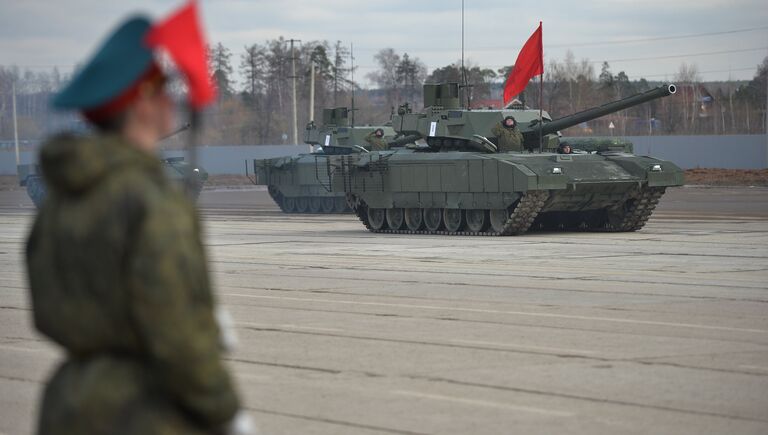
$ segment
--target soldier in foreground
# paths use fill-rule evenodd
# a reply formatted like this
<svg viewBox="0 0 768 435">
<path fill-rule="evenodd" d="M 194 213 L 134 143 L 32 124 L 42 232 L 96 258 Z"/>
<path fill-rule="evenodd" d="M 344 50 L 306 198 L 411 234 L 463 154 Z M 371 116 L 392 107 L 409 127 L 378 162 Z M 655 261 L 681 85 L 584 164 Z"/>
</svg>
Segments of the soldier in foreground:
<svg viewBox="0 0 768 435">
<path fill-rule="evenodd" d="M 503 121 L 493 127 L 492 133 L 497 139 L 498 152 L 522 151 L 523 138 L 522 133 L 518 130 L 516 121 L 513 116 L 506 116 Z"/>
<path fill-rule="evenodd" d="M 167 181 L 154 153 L 158 140 L 171 131 L 173 123 L 172 104 L 164 89 L 165 77 L 144 40 L 151 26 L 147 18 L 135 17 L 122 24 L 64 90 L 52 101 L 55 108 L 80 111 L 98 133 L 87 136 L 59 135 L 49 140 L 41 150 L 40 163 L 51 193 L 40 209 L 29 238 L 26 253 L 35 327 L 64 348 L 65 360 L 56 368 L 45 388 L 37 428 L 39 434 L 181 434 L 248 433 L 249 420 L 239 409 L 239 401 L 229 375 L 221 361 L 220 340 L 197 216 L 190 201 Z"/>
</svg>

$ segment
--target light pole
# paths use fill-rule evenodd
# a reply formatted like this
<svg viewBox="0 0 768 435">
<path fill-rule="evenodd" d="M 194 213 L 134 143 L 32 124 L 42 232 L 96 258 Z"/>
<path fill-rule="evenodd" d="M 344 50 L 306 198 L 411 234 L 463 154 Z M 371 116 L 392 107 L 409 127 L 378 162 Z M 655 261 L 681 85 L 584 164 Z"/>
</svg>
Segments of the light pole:
<svg viewBox="0 0 768 435">
<path fill-rule="evenodd" d="M 15 153 L 16 163 L 17 167 L 20 163 L 18 131 L 17 114 L 16 91 L 15 80 L 12 85 L 12 95 L 13 115 L 14 133 Z"/>
<path fill-rule="evenodd" d="M 294 48 L 294 42 L 300 42 L 300 40 L 290 39 L 290 46 L 292 65 L 292 73 L 293 85 L 292 89 L 293 111 L 293 144 L 298 144 L 298 130 L 297 107 L 296 78 L 297 80 L 295 62 L 296 58 Z"/>
</svg>

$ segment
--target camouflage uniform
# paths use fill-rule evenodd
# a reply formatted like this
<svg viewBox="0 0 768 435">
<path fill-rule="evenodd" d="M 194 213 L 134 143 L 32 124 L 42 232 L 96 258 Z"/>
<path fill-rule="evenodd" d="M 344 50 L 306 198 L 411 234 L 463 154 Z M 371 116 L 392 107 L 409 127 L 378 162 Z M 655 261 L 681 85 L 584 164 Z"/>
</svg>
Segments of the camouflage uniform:
<svg viewBox="0 0 768 435">
<path fill-rule="evenodd" d="M 493 127 L 492 133 L 497 139 L 498 152 L 519 151 L 523 151 L 523 138 L 522 133 L 518 130 L 516 125 L 512 128 L 508 128 L 503 125 L 503 121 Z"/>
<path fill-rule="evenodd" d="M 38 434 L 195 434 L 216 432 L 235 415 L 239 404 L 229 376 L 220 360 L 219 333 L 212 310 L 213 304 L 198 221 L 190 202 L 165 179 L 158 159 L 115 136 L 78 137 L 61 135 L 50 140 L 41 151 L 41 164 L 50 192 L 35 221 L 26 250 L 35 326 L 65 349 L 67 359 L 55 370 L 44 392 Z"/>
<path fill-rule="evenodd" d="M 382 137 L 376 136 L 375 131 L 370 133 L 365 137 L 365 141 L 371 146 L 371 151 L 384 151 L 389 149 L 388 144 L 386 140 Z"/>
</svg>

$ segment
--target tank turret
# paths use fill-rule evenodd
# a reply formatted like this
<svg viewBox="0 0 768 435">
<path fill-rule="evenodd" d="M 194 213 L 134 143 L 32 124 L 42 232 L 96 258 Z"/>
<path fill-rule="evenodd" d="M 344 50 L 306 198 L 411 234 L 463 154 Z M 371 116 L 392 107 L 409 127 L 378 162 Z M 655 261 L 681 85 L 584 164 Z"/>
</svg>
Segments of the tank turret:
<svg viewBox="0 0 768 435">
<path fill-rule="evenodd" d="M 345 107 L 336 108 L 323 110 L 323 123 L 320 127 L 313 122 L 307 124 L 304 136 L 304 142 L 310 145 L 322 147 L 323 153 L 328 154 L 346 154 L 364 151 L 368 145 L 365 139 L 368 135 L 378 129 L 382 129 L 384 133 L 383 139 L 387 141 L 394 139 L 395 135 L 394 129 L 390 126 L 350 126 L 349 121 L 350 110 Z"/>
<path fill-rule="evenodd" d="M 496 151 L 492 128 L 508 116 L 514 117 L 524 138 L 525 147 L 532 150 L 539 148 L 539 137 L 540 133 L 544 136 L 542 142 L 544 150 L 552 151 L 557 148 L 559 141 L 557 132 L 562 129 L 675 93 L 676 89 L 675 84 L 669 84 L 593 108 L 554 120 L 547 112 L 538 110 L 517 108 L 505 109 L 484 109 L 470 110 L 460 107 L 459 83 L 446 83 L 435 85 L 424 85 L 424 110 L 419 113 L 413 113 L 408 105 L 401 106 L 393 117 L 392 124 L 395 130 L 402 136 L 416 136 L 425 139 L 431 150 L 436 151 L 468 150 L 490 152 Z"/>
<path fill-rule="evenodd" d="M 290 213 L 341 213 L 350 211 L 347 205 L 344 192 L 331 192 L 328 186 L 327 168 L 342 157 L 352 155 L 367 154 L 373 145 L 369 136 L 377 130 L 382 130 L 383 134 L 381 139 L 388 143 L 395 138 L 394 129 L 389 125 L 369 126 L 355 126 L 350 121 L 351 110 L 345 107 L 323 109 L 322 116 L 322 124 L 318 125 L 313 121 L 307 124 L 304 134 L 304 142 L 316 147 L 312 153 L 266 159 L 255 159 L 246 164 L 246 175 L 250 177 L 248 173 L 249 164 L 253 169 L 254 177 L 251 181 L 255 184 L 268 186 L 268 193 L 283 212 Z"/>
</svg>

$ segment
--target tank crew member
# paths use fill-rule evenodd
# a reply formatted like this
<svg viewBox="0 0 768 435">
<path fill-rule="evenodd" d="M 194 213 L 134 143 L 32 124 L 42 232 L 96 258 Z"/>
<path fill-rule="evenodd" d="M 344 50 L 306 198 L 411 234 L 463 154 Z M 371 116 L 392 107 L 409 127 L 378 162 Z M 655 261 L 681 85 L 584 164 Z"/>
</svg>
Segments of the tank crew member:
<svg viewBox="0 0 768 435">
<path fill-rule="evenodd" d="M 572 154 L 572 148 L 569 143 L 565 142 L 562 142 L 558 147 L 557 153 L 561 154 Z"/>
<path fill-rule="evenodd" d="M 384 130 L 378 127 L 376 130 L 370 133 L 365 137 L 365 141 L 371 146 L 371 151 L 383 151 L 388 150 L 389 147 L 387 142 L 384 138 Z"/>
<path fill-rule="evenodd" d="M 523 151 L 523 138 L 522 134 L 518 129 L 516 119 L 512 116 L 506 116 L 503 121 L 493 127 L 492 133 L 497 139 L 498 152 L 519 151 Z"/>
<path fill-rule="evenodd" d="M 54 108 L 80 111 L 97 132 L 86 135 L 61 134 L 50 138 L 40 151 L 40 162 L 50 193 L 37 215 L 27 243 L 26 258 L 35 327 L 63 348 L 64 359 L 53 373 L 44 390 L 38 422 L 37 434 L 159 434 L 242 433 L 248 419 L 239 409 L 239 399 L 221 359 L 221 342 L 197 216 L 190 201 L 165 178 L 159 159 L 154 155 L 158 140 L 173 129 L 173 105 L 164 88 L 166 77 L 143 41 L 152 24 L 140 15 L 124 22 L 53 101 Z"/>
</svg>

